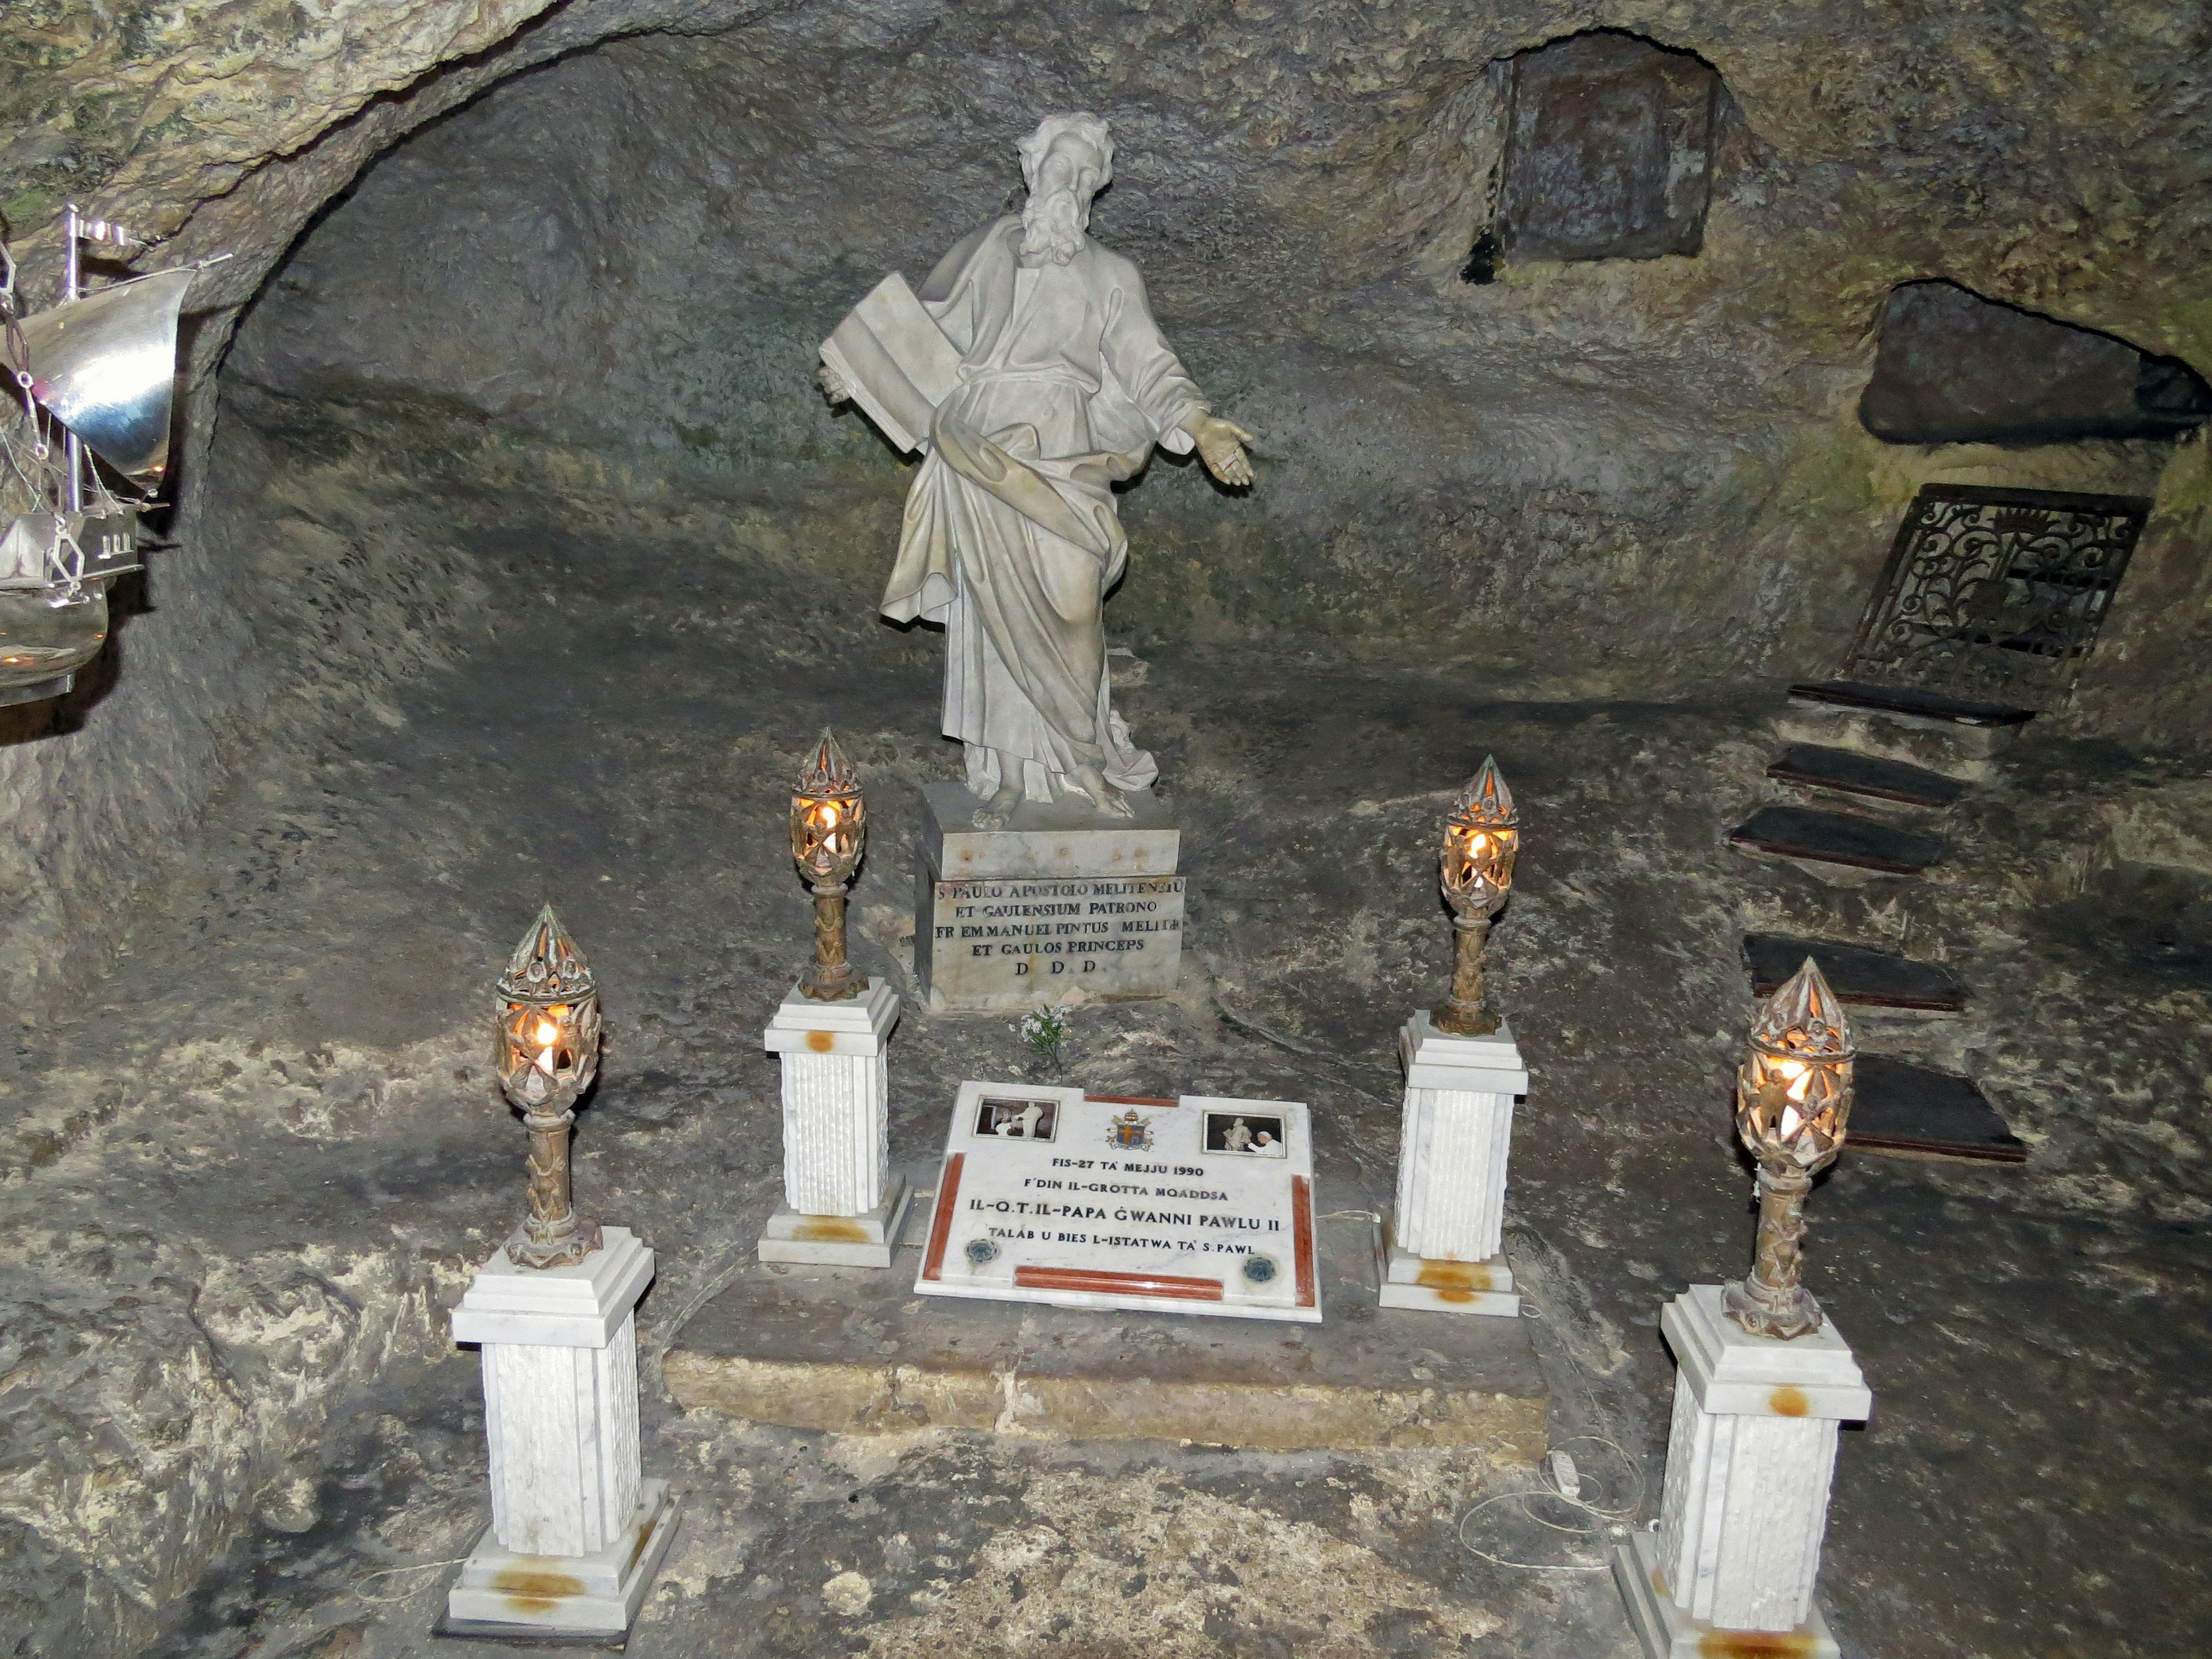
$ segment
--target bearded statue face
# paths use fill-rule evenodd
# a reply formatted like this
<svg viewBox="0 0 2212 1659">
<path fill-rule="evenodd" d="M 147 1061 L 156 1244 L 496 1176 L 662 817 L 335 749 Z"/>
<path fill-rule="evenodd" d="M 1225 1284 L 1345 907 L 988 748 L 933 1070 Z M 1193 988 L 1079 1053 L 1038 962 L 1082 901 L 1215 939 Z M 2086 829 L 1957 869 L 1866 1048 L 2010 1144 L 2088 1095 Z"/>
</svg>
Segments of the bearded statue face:
<svg viewBox="0 0 2212 1659">
<path fill-rule="evenodd" d="M 1024 235 L 1019 255 L 1024 264 L 1067 264 L 1082 247 L 1091 204 L 1103 173 L 1103 160 L 1091 145 L 1079 137 L 1066 134 L 1054 142 L 1036 169 L 1023 215 Z"/>
</svg>

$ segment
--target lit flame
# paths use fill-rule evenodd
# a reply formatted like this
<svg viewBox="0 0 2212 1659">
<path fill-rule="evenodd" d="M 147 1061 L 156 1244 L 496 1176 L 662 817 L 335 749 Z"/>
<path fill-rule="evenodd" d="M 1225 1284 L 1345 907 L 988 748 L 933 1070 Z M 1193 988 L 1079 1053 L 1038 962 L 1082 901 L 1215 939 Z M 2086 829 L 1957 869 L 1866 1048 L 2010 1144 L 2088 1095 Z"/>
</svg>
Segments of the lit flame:
<svg viewBox="0 0 2212 1659">
<path fill-rule="evenodd" d="M 533 1042 L 541 1048 L 532 1063 L 550 1079 L 556 1075 L 556 1048 L 560 1035 L 559 1027 L 552 1019 L 541 1017 L 532 1035 Z"/>
<path fill-rule="evenodd" d="M 1775 1070 L 1787 1081 L 1786 1093 L 1789 1099 L 1802 1103 L 1805 1099 L 1811 1080 L 1811 1068 L 1804 1062 L 1793 1060 L 1784 1060 L 1776 1063 Z"/>
</svg>

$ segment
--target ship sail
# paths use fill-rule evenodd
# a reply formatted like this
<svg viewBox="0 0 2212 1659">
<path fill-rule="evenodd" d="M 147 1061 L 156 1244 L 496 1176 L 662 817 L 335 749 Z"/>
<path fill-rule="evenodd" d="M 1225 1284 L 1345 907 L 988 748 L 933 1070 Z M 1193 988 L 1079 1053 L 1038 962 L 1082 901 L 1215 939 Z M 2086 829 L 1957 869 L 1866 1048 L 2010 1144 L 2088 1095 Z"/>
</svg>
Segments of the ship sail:
<svg viewBox="0 0 2212 1659">
<path fill-rule="evenodd" d="M 19 327 L 28 354 L 32 396 L 117 472 L 143 486 L 157 485 L 167 467 L 180 308 L 197 270 L 179 268 L 126 281 L 22 319 Z"/>
</svg>

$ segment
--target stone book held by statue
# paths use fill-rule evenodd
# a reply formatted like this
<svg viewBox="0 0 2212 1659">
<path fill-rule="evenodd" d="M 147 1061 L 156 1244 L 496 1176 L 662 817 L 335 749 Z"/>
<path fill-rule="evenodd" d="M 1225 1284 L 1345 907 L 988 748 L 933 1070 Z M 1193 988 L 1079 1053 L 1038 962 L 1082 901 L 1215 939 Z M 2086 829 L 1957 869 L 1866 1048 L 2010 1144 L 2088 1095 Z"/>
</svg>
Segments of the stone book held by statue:
<svg viewBox="0 0 2212 1659">
<path fill-rule="evenodd" d="M 957 385 L 961 354 L 922 306 L 902 276 L 894 271 L 864 297 L 821 347 L 820 354 L 874 424 L 903 452 L 911 453 L 925 442 L 934 411 Z"/>
</svg>

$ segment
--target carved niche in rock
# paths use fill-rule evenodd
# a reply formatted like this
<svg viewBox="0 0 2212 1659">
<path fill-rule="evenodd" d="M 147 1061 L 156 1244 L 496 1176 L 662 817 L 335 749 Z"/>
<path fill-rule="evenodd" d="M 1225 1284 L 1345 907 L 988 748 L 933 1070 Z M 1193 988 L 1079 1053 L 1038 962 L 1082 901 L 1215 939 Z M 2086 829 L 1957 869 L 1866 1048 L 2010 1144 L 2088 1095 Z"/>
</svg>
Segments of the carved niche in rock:
<svg viewBox="0 0 2212 1659">
<path fill-rule="evenodd" d="M 1595 31 L 1560 40 L 1513 58 L 1507 137 L 1494 234 L 1508 262 L 1642 258 L 1698 252 L 1709 202 L 1716 123 L 1723 94 L 1718 73 L 1693 54 L 1664 49 L 1626 33 Z"/>
<path fill-rule="evenodd" d="M 2096 438 L 2169 437 L 2212 416 L 2212 389 L 2185 364 L 2145 353 L 2121 339 L 1985 299 L 1948 281 L 1926 279 L 1893 289 L 1883 316 L 1874 374 L 1861 399 L 1860 418 L 1872 434 L 1893 443 L 2009 442 L 2033 443 Z"/>
</svg>

